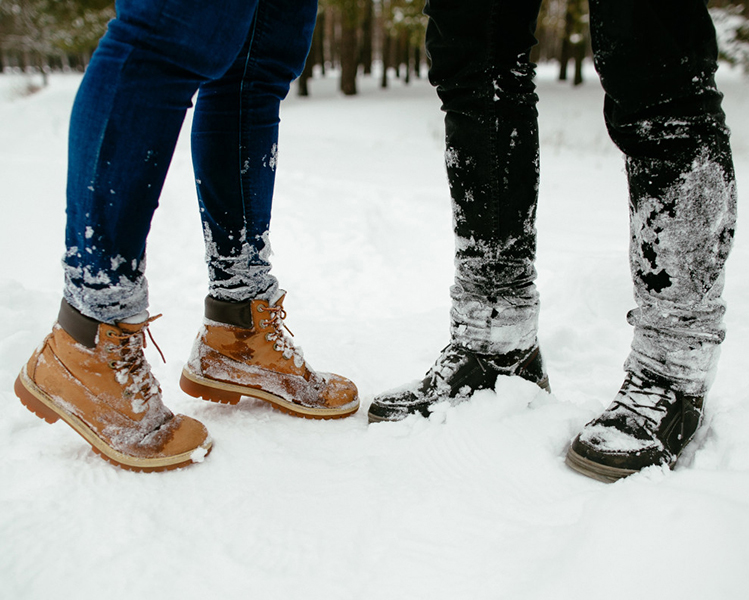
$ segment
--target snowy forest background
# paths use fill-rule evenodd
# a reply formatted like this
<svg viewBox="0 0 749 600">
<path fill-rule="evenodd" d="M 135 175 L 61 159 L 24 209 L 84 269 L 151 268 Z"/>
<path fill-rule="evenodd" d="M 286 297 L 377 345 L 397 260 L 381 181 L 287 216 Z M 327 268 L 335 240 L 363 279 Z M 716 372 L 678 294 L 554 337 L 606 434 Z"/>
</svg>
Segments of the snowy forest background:
<svg viewBox="0 0 749 600">
<path fill-rule="evenodd" d="M 357 77 L 372 75 L 373 64 L 386 65 L 386 69 L 379 69 L 381 87 L 389 85 L 388 69 L 393 69 L 396 77 L 408 83 L 411 77 L 421 77 L 426 60 L 423 48 L 426 19 L 422 13 L 424 0 L 320 0 L 317 25 L 307 68 L 300 79 L 298 90 L 302 96 L 308 93 L 307 81 L 317 67 L 321 75 L 332 68 L 339 76 L 340 91 L 348 95 L 357 94 Z M 55 70 L 83 69 L 114 12 L 114 0 L 0 0 L 0 72 L 7 69 L 48 73 Z M 556 61 L 559 66 L 559 79 L 572 79 L 574 84 L 582 83 L 584 58 L 591 52 L 588 31 L 588 9 L 586 0 L 543 0 L 537 31 L 538 44 L 533 55 L 534 62 Z M 742 64 L 749 70 L 749 0 L 709 0 L 714 17 L 719 25 L 723 58 L 733 64 Z"/>
<path fill-rule="evenodd" d="M 566 23 L 568 3 L 547 1 L 540 35 L 538 83 L 542 173 L 538 217 L 538 285 L 542 300 L 540 340 L 554 393 L 546 394 L 527 382 L 506 378 L 459 406 L 441 405 L 431 417 L 368 426 L 365 411 L 376 393 L 422 376 L 447 341 L 453 247 L 449 193 L 445 175 L 443 116 L 434 90 L 394 48 L 389 69 L 382 69 L 383 39 L 403 49 L 404 30 L 423 37 L 420 9 L 398 0 L 374 2 L 372 75 L 356 67 L 356 95 L 341 89 L 342 3 L 321 2 L 323 63 L 313 57 L 307 97 L 292 94 L 282 105 L 280 150 L 272 228 L 274 272 L 287 290 L 288 325 L 314 368 L 339 372 L 357 383 L 363 408 L 351 418 L 333 422 L 299 420 L 248 399 L 231 408 L 186 397 L 176 383 L 201 321 L 207 278 L 190 155 L 188 114 L 149 237 L 149 275 L 152 311 L 165 314 L 151 329 L 168 362 L 162 363 L 151 343 L 146 351 L 170 408 L 204 421 L 216 443 L 205 462 L 161 475 L 120 471 L 102 460 L 65 424 L 48 425 L 25 409 L 12 392 L 16 374 L 55 321 L 61 295 L 68 120 L 71 106 L 94 40 L 85 35 L 112 16 L 107 1 L 0 1 L 3 72 L 0 76 L 0 482 L 0 600 L 161 598 L 251 600 L 745 600 L 749 597 L 749 243 L 744 217 L 749 209 L 749 77 L 746 72 L 746 4 L 715 9 L 724 58 L 717 75 L 732 136 L 739 192 L 739 226 L 726 277 L 727 335 L 702 429 L 673 472 L 654 468 L 608 486 L 578 475 L 563 464 L 568 441 L 617 393 L 632 333 L 624 317 L 633 304 L 628 264 L 627 192 L 622 157 L 609 139 L 602 118 L 603 93 L 589 60 L 581 62 L 579 86 L 571 59 L 567 82 L 560 82 L 562 36 L 550 34 Z M 587 44 L 584 29 L 571 42 Z M 361 3 L 356 18 L 364 20 L 367 4 Z M 356 29 L 357 49 L 365 36 Z"/>
</svg>

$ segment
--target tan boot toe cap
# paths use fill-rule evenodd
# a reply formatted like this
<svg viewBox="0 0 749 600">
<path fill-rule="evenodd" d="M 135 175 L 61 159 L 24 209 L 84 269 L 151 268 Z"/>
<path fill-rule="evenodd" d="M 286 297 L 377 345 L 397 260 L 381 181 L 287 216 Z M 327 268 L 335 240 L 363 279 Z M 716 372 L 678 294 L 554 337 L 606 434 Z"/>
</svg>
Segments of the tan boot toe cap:
<svg viewBox="0 0 749 600">
<path fill-rule="evenodd" d="M 325 405 L 330 408 L 338 408 L 358 402 L 358 390 L 355 384 L 347 378 L 334 374 L 328 374 L 326 377 L 326 385 L 322 395 Z"/>
<path fill-rule="evenodd" d="M 200 421 L 184 415 L 177 414 L 155 434 L 150 442 L 158 446 L 158 454 L 164 457 L 176 457 L 182 455 L 187 455 L 202 448 L 206 453 L 211 449 L 212 441 L 206 428 Z"/>
</svg>

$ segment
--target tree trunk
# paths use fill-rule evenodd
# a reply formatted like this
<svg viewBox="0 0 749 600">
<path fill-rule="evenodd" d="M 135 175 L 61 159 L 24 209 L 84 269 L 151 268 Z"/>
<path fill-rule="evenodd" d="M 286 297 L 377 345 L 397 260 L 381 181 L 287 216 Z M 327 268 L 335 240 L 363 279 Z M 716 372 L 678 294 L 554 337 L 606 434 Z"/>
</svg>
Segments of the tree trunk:
<svg viewBox="0 0 749 600">
<path fill-rule="evenodd" d="M 308 80 L 312 77 L 314 62 L 314 57 L 312 51 L 308 56 L 303 70 L 298 79 L 298 96 L 306 97 L 309 96 Z"/>
<path fill-rule="evenodd" d="M 363 68 L 364 75 L 371 75 L 372 68 L 373 48 L 373 10 L 374 4 L 373 0 L 364 0 L 363 6 L 364 10 L 361 24 L 362 36 L 360 58 L 360 63 Z"/>
<path fill-rule="evenodd" d="M 315 64 L 323 64 L 323 75 L 324 73 L 324 60 L 323 43 L 325 24 L 323 9 L 319 9 L 318 15 L 311 42 L 310 50 L 305 63 L 305 66 L 298 80 L 298 95 L 305 97 L 309 96 L 308 80 L 312 78 Z"/>
<path fill-rule="evenodd" d="M 571 59 L 575 61 L 575 73 L 573 81 L 573 85 L 579 85 L 583 82 L 582 75 L 582 62 L 586 53 L 585 33 L 585 25 L 583 21 L 584 11 L 582 0 L 567 0 L 564 32 L 561 46 L 559 80 L 566 81 L 568 77 L 568 64 Z"/>
<path fill-rule="evenodd" d="M 328 59 L 333 68 L 340 66 L 340 33 L 341 15 L 339 11 L 330 12 L 326 25 L 326 29 L 328 40 L 327 48 L 328 52 Z"/>
<path fill-rule="evenodd" d="M 405 67 L 404 84 L 410 84 L 411 66 L 410 32 L 407 28 L 402 31 L 401 38 L 401 54 L 403 63 Z"/>
<path fill-rule="evenodd" d="M 575 72 L 573 81 L 573 85 L 576 86 L 583 84 L 583 75 L 582 71 L 584 58 L 586 53 L 586 47 L 583 39 L 580 42 L 576 44 L 574 49 L 575 67 Z"/>
<path fill-rule="evenodd" d="M 567 4 L 567 8 L 565 16 L 565 24 L 560 56 L 560 68 L 558 80 L 562 81 L 566 81 L 568 77 L 567 73 L 568 65 L 571 54 L 571 41 L 570 39 L 574 32 L 574 20 L 573 5 L 576 0 L 568 0 Z"/>
<path fill-rule="evenodd" d="M 391 49 L 392 65 L 395 70 L 395 77 L 400 79 L 401 75 L 401 60 L 402 56 L 401 47 L 401 40 L 400 36 L 395 36 L 395 35 L 391 37 Z"/>
<path fill-rule="evenodd" d="M 310 52 L 313 58 L 312 62 L 313 68 L 316 64 L 320 66 L 321 74 L 325 75 L 325 64 L 326 60 L 325 51 L 326 23 L 326 14 L 325 10 L 321 8 L 318 13 L 315 29 L 313 33 L 312 44 Z"/>
<path fill-rule="evenodd" d="M 391 60 L 390 54 L 391 42 L 389 34 L 383 29 L 381 53 L 382 51 L 382 61 L 381 88 L 388 88 L 388 70 Z"/>
<path fill-rule="evenodd" d="M 342 6 L 341 33 L 341 42 L 340 46 L 341 60 L 341 71 L 340 90 L 346 95 L 354 95 L 357 93 L 356 78 L 358 67 L 357 37 L 358 29 L 358 13 L 356 0 L 345 0 Z"/>
</svg>

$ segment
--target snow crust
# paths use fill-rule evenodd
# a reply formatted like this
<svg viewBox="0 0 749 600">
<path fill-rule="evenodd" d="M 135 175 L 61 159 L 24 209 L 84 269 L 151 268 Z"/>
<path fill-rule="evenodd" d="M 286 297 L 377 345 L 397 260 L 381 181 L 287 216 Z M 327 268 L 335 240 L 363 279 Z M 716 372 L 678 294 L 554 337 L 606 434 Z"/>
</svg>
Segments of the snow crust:
<svg viewBox="0 0 749 600">
<path fill-rule="evenodd" d="M 555 67 L 541 67 L 538 84 L 542 148 L 537 282 L 541 300 L 539 339 L 554 393 L 549 395 L 527 382 L 505 377 L 464 404 L 438 406 L 430 418 L 366 426 L 366 408 L 375 394 L 423 376 L 448 340 L 454 247 L 439 101 L 425 80 L 378 90 L 378 78 L 363 79 L 357 99 L 339 96 L 334 78 L 312 80 L 310 99 L 290 97 L 282 107 L 281 155 L 272 228 L 274 273 L 286 290 L 287 323 L 315 368 L 349 376 L 359 387 L 363 409 L 352 418 L 329 422 L 296 419 L 249 399 L 231 407 L 188 398 L 177 384 L 202 320 L 207 281 L 200 221 L 196 214 L 188 135 L 181 139 L 148 241 L 151 310 L 166 315 L 151 327 L 168 361 L 164 366 L 150 345 L 147 352 L 169 408 L 203 420 L 216 444 L 209 456 L 194 455 L 191 467 L 159 475 L 122 472 L 102 460 L 65 424 L 48 425 L 27 411 L 13 394 L 13 379 L 56 319 L 61 294 L 67 121 L 79 76 L 50 76 L 51 87 L 31 97 L 18 97 L 19 80 L 0 75 L 0 250 L 3 256 L 0 290 L 0 599 L 109 598 L 396 600 L 700 599 L 745 600 L 749 586 L 749 277 L 749 244 L 740 222 L 725 281 L 727 333 L 702 428 L 673 471 L 655 468 L 608 486 L 580 476 L 563 465 L 568 440 L 615 398 L 633 333 L 624 316 L 634 305 L 629 274 L 626 180 L 621 156 L 608 139 L 601 117 L 603 94 L 589 67 L 585 85 L 576 89 L 554 81 Z M 733 139 L 741 216 L 749 187 L 749 79 L 723 67 L 718 74 Z"/>
<path fill-rule="evenodd" d="M 245 228 L 240 232 L 241 252 L 236 256 L 221 256 L 208 225 L 204 223 L 203 230 L 205 245 L 205 258 L 209 271 L 218 272 L 221 277 L 212 277 L 209 292 L 215 298 L 230 301 L 244 301 L 255 298 L 269 300 L 278 293 L 278 281 L 269 272 L 270 258 L 272 254 L 269 231 L 267 231 L 254 242 L 262 241 L 262 248 L 259 253 L 255 245 L 247 240 L 247 232 Z"/>
<path fill-rule="evenodd" d="M 103 322 L 112 323 L 122 320 L 145 310 L 149 302 L 147 281 L 144 275 L 146 268 L 145 257 L 137 266 L 139 277 L 133 281 L 121 275 L 115 283 L 106 271 L 93 272 L 89 266 L 83 268 L 70 265 L 65 259 L 62 264 L 65 279 L 64 298 L 76 309 L 90 317 Z M 113 269 L 127 261 L 119 255 L 110 259 Z M 72 247 L 67 252 L 66 259 L 80 254 L 78 247 Z M 82 280 L 86 287 L 80 285 Z"/>
</svg>

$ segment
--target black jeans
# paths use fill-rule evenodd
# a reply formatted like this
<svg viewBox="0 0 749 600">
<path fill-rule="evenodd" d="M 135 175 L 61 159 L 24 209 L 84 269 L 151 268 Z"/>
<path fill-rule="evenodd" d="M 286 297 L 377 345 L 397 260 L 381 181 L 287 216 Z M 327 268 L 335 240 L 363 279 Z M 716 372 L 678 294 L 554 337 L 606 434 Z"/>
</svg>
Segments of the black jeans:
<svg viewBox="0 0 749 600">
<path fill-rule="evenodd" d="M 591 26 L 595 63 L 606 93 L 604 117 L 612 139 L 625 154 L 630 193 L 632 271 L 637 308 L 628 315 L 636 334 L 626 368 L 638 375 L 664 380 L 685 392 L 700 393 L 706 391 L 724 333 L 722 293 L 724 266 L 733 235 L 736 207 L 735 180 L 720 94 L 714 83 L 717 54 L 714 30 L 703 0 L 590 0 Z M 446 161 L 453 202 L 456 240 L 456 278 L 452 291 L 452 340 L 481 353 L 500 353 L 535 345 L 539 304 L 535 284 L 535 220 L 539 175 L 539 150 L 533 64 L 529 61 L 540 0 L 427 0 L 427 50 L 432 62 L 430 78 L 442 100 L 446 127 Z"/>
</svg>

